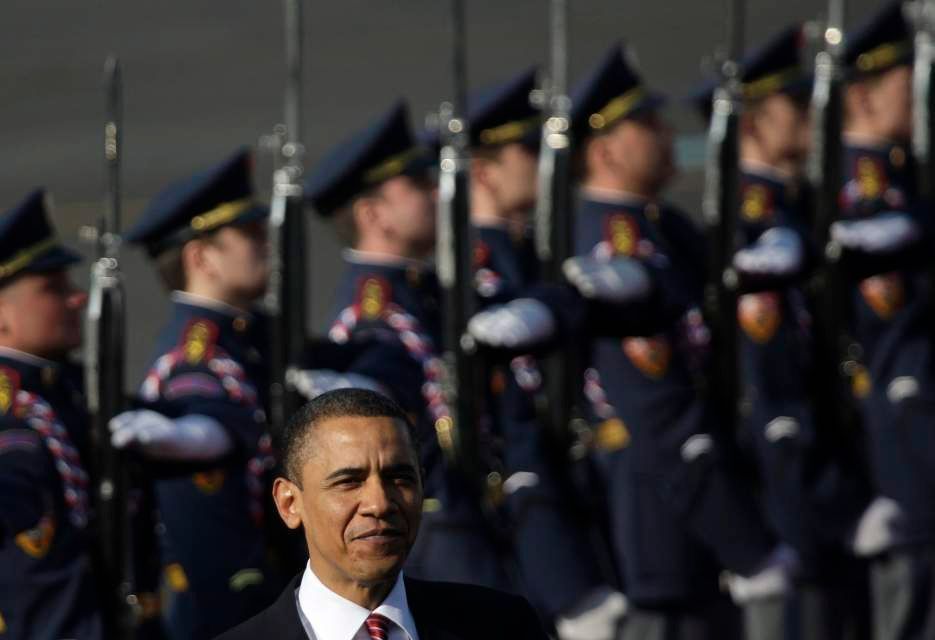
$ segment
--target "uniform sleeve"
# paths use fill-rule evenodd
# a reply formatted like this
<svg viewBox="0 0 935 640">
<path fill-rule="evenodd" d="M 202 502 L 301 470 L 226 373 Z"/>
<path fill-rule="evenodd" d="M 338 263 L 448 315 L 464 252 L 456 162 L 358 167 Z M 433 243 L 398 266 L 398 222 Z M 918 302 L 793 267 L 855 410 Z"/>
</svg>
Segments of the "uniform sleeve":
<svg viewBox="0 0 935 640">
<path fill-rule="evenodd" d="M 35 526 L 47 509 L 50 498 L 46 492 L 49 460 L 39 435 L 26 425 L 0 430 L 0 540 Z"/>
<path fill-rule="evenodd" d="M 140 394 L 140 405 L 173 418 L 196 414 L 214 418 L 226 429 L 237 447 L 237 454 L 248 457 L 254 454 L 267 419 L 259 402 L 258 391 L 246 375 L 242 366 L 221 351 L 194 362 L 176 349 L 158 359 L 145 378 Z"/>
</svg>

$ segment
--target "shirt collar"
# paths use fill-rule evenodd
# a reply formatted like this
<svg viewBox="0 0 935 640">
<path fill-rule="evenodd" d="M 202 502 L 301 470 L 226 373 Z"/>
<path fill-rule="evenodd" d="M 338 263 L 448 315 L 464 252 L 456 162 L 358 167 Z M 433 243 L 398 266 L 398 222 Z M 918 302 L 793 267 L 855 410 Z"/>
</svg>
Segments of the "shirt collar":
<svg viewBox="0 0 935 640">
<path fill-rule="evenodd" d="M 226 315 L 233 317 L 237 317 L 251 314 L 238 308 L 218 300 L 204 296 L 178 290 L 174 290 L 170 295 L 170 299 L 174 302 L 208 309 Z"/>
<path fill-rule="evenodd" d="M 794 177 L 788 173 L 761 162 L 751 161 L 741 161 L 741 170 L 745 173 L 752 176 L 761 178 L 783 186 L 787 186 L 793 182 Z"/>
<path fill-rule="evenodd" d="M 397 267 L 402 269 L 411 268 L 416 268 L 420 270 L 430 270 L 431 266 L 428 261 L 383 253 L 355 250 L 357 249 L 344 249 L 342 253 L 343 258 L 348 262 L 362 264 L 370 264 L 391 267 Z"/>
<path fill-rule="evenodd" d="M 371 612 L 365 608 L 338 595 L 324 585 L 307 564 L 298 591 L 299 608 L 311 626 L 316 640 L 352 640 Z M 400 572 L 393 588 L 385 599 L 374 611 L 389 619 L 404 631 L 406 640 L 419 640 L 414 620 L 409 607 L 402 572 Z"/>
<path fill-rule="evenodd" d="M 590 200 L 603 203 L 641 208 L 651 202 L 649 198 L 629 192 L 605 188 L 593 187 L 586 187 L 581 187 L 581 192 L 583 196 Z"/>
<path fill-rule="evenodd" d="M 56 363 L 50 360 L 8 347 L 0 347 L 0 357 L 4 357 L 21 363 L 39 368 L 53 366 L 57 366 Z"/>
</svg>

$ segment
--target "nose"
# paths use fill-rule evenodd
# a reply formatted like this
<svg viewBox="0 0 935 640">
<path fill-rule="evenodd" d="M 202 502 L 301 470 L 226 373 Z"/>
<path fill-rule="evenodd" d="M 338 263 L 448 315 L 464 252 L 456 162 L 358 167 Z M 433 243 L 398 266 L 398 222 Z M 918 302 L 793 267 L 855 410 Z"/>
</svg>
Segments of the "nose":
<svg viewBox="0 0 935 640">
<path fill-rule="evenodd" d="M 375 474 L 366 481 L 360 500 L 360 514 L 373 517 L 382 518 L 394 510 L 394 503 L 388 494 L 387 489 L 382 480 L 378 475 Z"/>
</svg>

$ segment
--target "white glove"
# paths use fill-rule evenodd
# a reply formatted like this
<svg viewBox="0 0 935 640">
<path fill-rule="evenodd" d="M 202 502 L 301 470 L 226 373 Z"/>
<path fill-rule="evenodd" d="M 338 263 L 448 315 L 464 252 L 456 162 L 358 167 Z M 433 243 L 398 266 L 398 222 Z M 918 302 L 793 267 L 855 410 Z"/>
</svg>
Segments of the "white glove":
<svg viewBox="0 0 935 640">
<path fill-rule="evenodd" d="M 381 393 L 387 395 L 381 384 L 370 377 L 354 373 L 342 373 L 327 369 L 318 370 L 290 370 L 287 375 L 287 380 L 292 387 L 306 399 L 311 400 L 320 395 L 329 391 L 346 388 L 361 388 Z"/>
<path fill-rule="evenodd" d="M 170 460 L 202 461 L 220 458 L 232 449 L 233 443 L 225 428 L 214 418 L 197 414 L 187 415 L 174 420 L 154 411 L 144 409 L 124 412 L 112 418 L 109 424 L 112 445 L 118 449 L 131 447 L 155 458 Z"/>
<path fill-rule="evenodd" d="M 793 275 L 801 270 L 804 258 L 804 253 L 801 239 L 797 233 L 791 229 L 784 227 L 775 227 L 766 231 L 749 247 L 740 250 L 734 255 L 733 262 L 735 268 L 742 274 L 750 276 L 776 276 L 781 277 Z"/>
<path fill-rule="evenodd" d="M 851 542 L 851 546 L 855 554 L 860 557 L 870 557 L 886 551 L 896 542 L 899 525 L 904 517 L 902 509 L 894 500 L 884 497 L 877 497 L 867 508 L 862 515 L 857 525 Z"/>
<path fill-rule="evenodd" d="M 798 568 L 798 555 L 792 548 L 781 543 L 770 554 L 758 570 L 750 576 L 745 577 L 734 574 L 729 575 L 727 581 L 732 598 L 739 606 L 757 600 L 779 597 L 785 594 L 792 586 L 792 577 Z"/>
<path fill-rule="evenodd" d="M 915 242 L 921 233 L 918 225 L 908 214 L 890 211 L 882 213 L 866 219 L 848 220 L 834 222 L 830 229 L 831 238 L 847 249 L 858 250 L 873 254 L 883 254 L 897 251 Z"/>
<path fill-rule="evenodd" d="M 628 603 L 624 595 L 605 585 L 591 591 L 578 601 L 569 611 L 558 617 L 555 624 L 559 640 L 612 640 L 617 637 L 617 630 L 628 609 Z"/>
<path fill-rule="evenodd" d="M 539 301 L 531 298 L 520 298 L 503 305 L 497 305 L 474 315 L 468 322 L 468 332 L 479 342 L 487 346 L 503 348 L 521 348 L 539 343 L 553 336 L 556 330 L 556 322 L 552 313 L 546 305 Z"/>
<path fill-rule="evenodd" d="M 601 260 L 588 256 L 581 256 L 567 259 L 563 265 L 563 272 L 567 280 L 586 298 L 617 304 L 627 303 L 645 298 L 651 290 L 652 282 L 645 268 L 638 260 L 627 257 L 617 257 L 610 260 Z"/>
</svg>

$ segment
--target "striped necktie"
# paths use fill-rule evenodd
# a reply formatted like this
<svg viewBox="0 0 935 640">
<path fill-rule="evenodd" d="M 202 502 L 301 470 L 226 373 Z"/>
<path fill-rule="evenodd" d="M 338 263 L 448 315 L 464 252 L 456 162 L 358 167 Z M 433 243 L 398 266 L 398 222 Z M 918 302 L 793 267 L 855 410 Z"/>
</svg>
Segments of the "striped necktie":
<svg viewBox="0 0 935 640">
<path fill-rule="evenodd" d="M 371 613 L 365 621 L 365 625 L 371 639 L 374 640 L 388 640 L 389 636 L 388 626 L 391 621 L 384 616 L 376 613 Z"/>
</svg>

